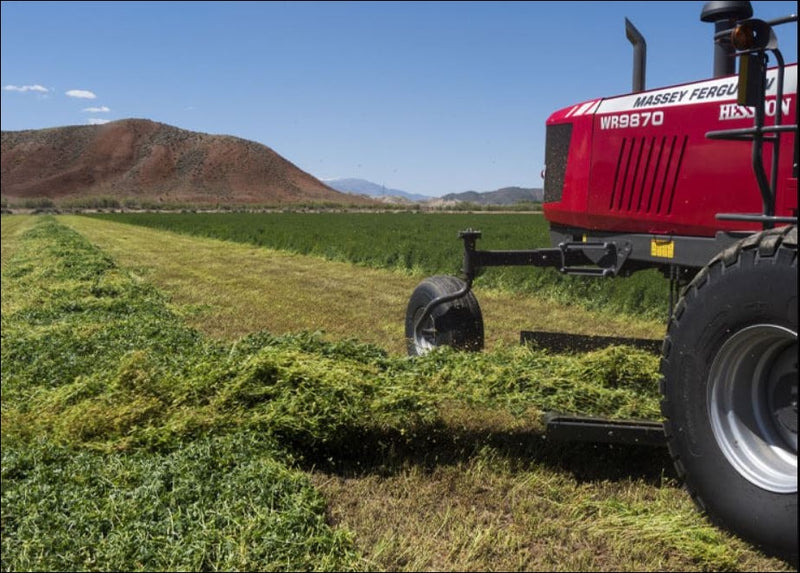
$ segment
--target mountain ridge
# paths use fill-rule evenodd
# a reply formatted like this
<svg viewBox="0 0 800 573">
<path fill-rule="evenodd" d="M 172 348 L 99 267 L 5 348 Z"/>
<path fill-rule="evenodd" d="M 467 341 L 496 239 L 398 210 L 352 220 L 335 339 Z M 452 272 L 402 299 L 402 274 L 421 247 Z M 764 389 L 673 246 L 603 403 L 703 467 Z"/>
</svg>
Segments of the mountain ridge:
<svg viewBox="0 0 800 573">
<path fill-rule="evenodd" d="M 409 192 L 397 189 L 390 188 L 361 178 L 336 178 L 332 179 L 321 179 L 324 183 L 341 192 L 348 192 L 362 194 L 375 198 L 397 197 L 411 201 L 427 201 L 435 198 L 428 196 Z"/>
<path fill-rule="evenodd" d="M 516 186 L 510 186 L 487 192 L 469 191 L 458 193 L 452 193 L 437 197 L 428 196 L 391 188 L 360 178 L 339 178 L 337 179 L 323 179 L 323 182 L 340 191 L 364 194 L 374 198 L 388 201 L 393 198 L 408 202 L 438 204 L 455 202 L 460 203 L 466 202 L 481 205 L 512 205 L 522 202 L 541 202 L 543 198 L 543 188 L 527 188 Z"/>
<path fill-rule="evenodd" d="M 147 119 L 126 119 L 99 125 L 68 126 L 34 130 L 2 131 L 0 193 L 6 202 L 46 198 L 57 202 L 102 197 L 110 197 L 121 202 L 129 200 L 154 203 L 229 204 L 233 205 L 319 203 L 352 204 L 377 204 L 367 197 L 343 193 L 330 187 L 281 156 L 266 145 L 229 135 L 214 135 L 186 130 Z"/>
<path fill-rule="evenodd" d="M 510 186 L 487 192 L 469 191 L 461 193 L 453 193 L 442 196 L 441 199 L 445 201 L 456 201 L 474 203 L 481 205 L 511 205 L 522 202 L 541 202 L 543 199 L 543 188 L 526 188 L 515 186 Z"/>
</svg>

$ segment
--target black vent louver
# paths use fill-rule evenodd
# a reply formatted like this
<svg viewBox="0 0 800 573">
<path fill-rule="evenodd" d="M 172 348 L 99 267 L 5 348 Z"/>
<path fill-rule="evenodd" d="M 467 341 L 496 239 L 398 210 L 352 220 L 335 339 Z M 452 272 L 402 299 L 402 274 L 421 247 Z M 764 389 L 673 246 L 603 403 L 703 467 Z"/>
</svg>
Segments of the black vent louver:
<svg viewBox="0 0 800 573">
<path fill-rule="evenodd" d="M 614 185 L 608 207 L 612 211 L 668 215 L 672 210 L 673 201 L 688 137 L 665 136 L 657 138 L 626 138 L 622 140 L 614 178 Z"/>
<path fill-rule="evenodd" d="M 544 202 L 557 202 L 561 200 L 570 145 L 572 130 L 572 123 L 552 125 L 546 128 L 545 170 L 544 193 Z"/>
</svg>

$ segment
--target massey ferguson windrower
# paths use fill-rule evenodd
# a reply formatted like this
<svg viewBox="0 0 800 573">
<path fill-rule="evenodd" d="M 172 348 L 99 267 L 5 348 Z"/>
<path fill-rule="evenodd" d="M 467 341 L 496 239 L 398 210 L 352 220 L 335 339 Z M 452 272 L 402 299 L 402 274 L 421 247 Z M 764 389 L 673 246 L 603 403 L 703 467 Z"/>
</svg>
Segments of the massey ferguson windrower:
<svg viewBox="0 0 800 573">
<path fill-rule="evenodd" d="M 548 433 L 556 437 L 668 444 L 677 471 L 697 505 L 715 522 L 772 553 L 798 563 L 797 468 L 798 320 L 797 253 L 798 185 L 797 64 L 784 64 L 774 28 L 798 23 L 796 14 L 768 22 L 752 18 L 750 2 L 706 2 L 700 19 L 715 24 L 713 79 L 652 90 L 644 90 L 644 40 L 627 20 L 627 34 L 634 46 L 634 85 L 631 94 L 582 102 L 553 113 L 547 121 L 543 212 L 550 225 L 552 248 L 489 252 L 476 249 L 480 231 L 461 231 L 464 247 L 463 277 L 436 276 L 425 279 L 412 294 L 405 317 L 409 355 L 420 355 L 442 344 L 472 351 L 483 348 L 483 316 L 471 287 L 477 272 L 485 267 L 515 265 L 553 267 L 563 273 L 621 278 L 641 269 L 658 268 L 671 283 L 667 332 L 660 346 L 663 424 L 550 415 Z M 564 340 L 549 332 L 539 340 Z"/>
</svg>

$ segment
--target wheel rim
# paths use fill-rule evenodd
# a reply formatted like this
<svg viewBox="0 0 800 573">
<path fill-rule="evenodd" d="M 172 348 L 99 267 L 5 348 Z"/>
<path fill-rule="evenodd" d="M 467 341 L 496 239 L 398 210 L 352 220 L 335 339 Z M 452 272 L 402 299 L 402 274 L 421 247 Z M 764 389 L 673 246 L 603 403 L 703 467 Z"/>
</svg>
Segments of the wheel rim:
<svg viewBox="0 0 800 573">
<path fill-rule="evenodd" d="M 784 327 L 768 324 L 759 324 L 739 330 L 725 342 L 715 358 L 709 374 L 709 413 L 713 432 L 717 442 L 728 461 L 744 478 L 762 489 L 778 493 L 797 493 L 797 428 L 798 350 L 797 333 Z"/>
<path fill-rule="evenodd" d="M 434 320 L 432 316 L 428 316 L 428 318 L 413 331 L 413 341 L 418 355 L 424 354 L 435 348 L 436 332 Z M 419 308 L 414 315 L 414 323 L 416 325 L 425 308 Z"/>
</svg>

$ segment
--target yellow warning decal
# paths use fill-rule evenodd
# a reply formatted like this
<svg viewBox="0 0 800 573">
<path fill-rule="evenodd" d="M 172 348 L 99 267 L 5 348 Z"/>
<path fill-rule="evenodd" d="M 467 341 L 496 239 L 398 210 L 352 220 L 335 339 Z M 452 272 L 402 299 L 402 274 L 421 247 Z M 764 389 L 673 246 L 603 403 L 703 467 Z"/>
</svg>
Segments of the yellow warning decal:
<svg viewBox="0 0 800 573">
<path fill-rule="evenodd" d="M 651 238 L 651 256 L 670 259 L 674 258 L 674 241 L 670 239 L 656 238 Z"/>
</svg>

